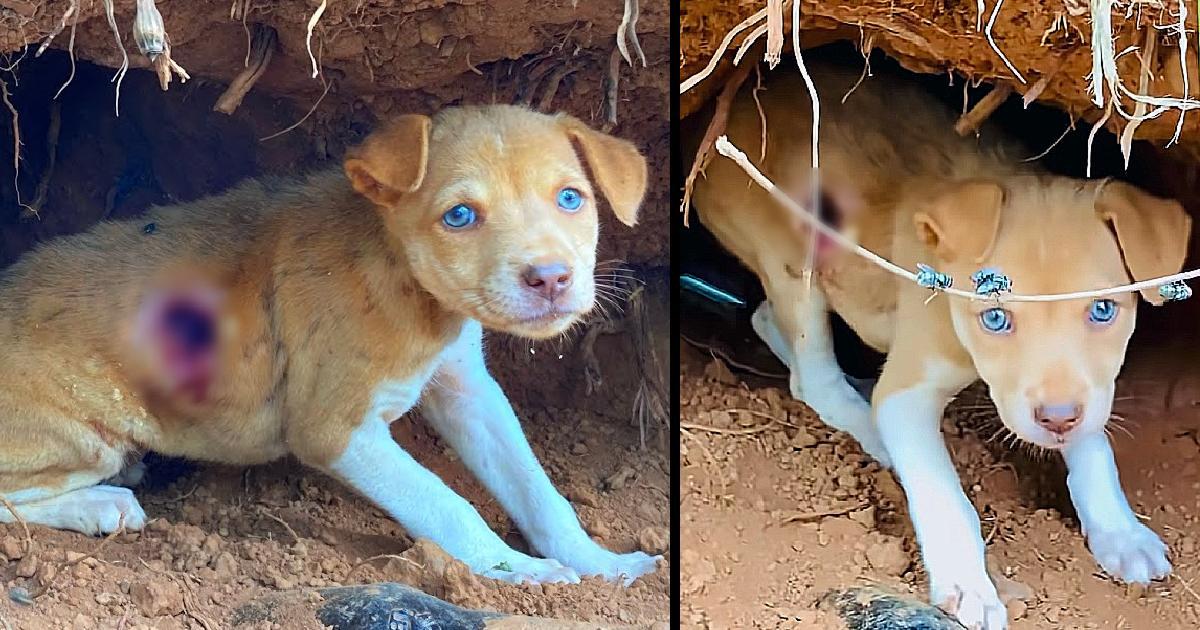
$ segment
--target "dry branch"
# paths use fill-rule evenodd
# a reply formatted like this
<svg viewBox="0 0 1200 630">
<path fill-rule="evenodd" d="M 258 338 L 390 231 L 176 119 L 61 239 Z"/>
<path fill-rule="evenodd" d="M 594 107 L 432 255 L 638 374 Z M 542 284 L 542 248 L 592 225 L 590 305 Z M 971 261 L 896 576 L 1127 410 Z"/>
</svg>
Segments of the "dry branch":
<svg viewBox="0 0 1200 630">
<path fill-rule="evenodd" d="M 680 210 L 683 214 L 683 224 L 689 226 L 690 201 L 696 179 L 708 163 L 717 138 L 724 134 L 734 98 L 755 64 L 748 64 L 737 68 L 727 81 L 717 99 L 715 111 L 695 156 L 685 183 Z"/>
<path fill-rule="evenodd" d="M 246 67 L 231 82 L 228 88 L 217 100 L 212 110 L 227 114 L 232 114 L 262 75 L 264 74 L 273 55 L 277 39 L 277 33 L 273 28 L 259 24 L 255 24 L 252 42 L 247 56 Z"/>
<path fill-rule="evenodd" d="M 637 36 L 636 26 L 640 11 L 639 0 L 625 0 L 623 16 L 616 35 L 617 46 L 623 58 L 631 67 L 634 65 L 628 49 L 632 49 L 644 68 L 647 64 L 646 59 Z"/>
<path fill-rule="evenodd" d="M 994 85 L 993 89 L 970 110 L 959 118 L 954 127 L 957 134 L 964 137 L 978 132 L 979 128 L 994 111 L 1006 100 L 1013 90 L 1011 84 L 1002 82 Z"/>
</svg>

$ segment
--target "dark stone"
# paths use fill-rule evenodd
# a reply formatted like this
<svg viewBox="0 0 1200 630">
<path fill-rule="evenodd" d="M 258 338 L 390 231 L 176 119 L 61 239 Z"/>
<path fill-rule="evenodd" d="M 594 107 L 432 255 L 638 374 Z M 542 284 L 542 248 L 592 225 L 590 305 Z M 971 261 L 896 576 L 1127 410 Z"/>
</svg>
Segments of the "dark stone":
<svg viewBox="0 0 1200 630">
<path fill-rule="evenodd" d="M 873 587 L 857 587 L 831 592 L 823 598 L 822 604 L 833 609 L 841 618 L 850 630 L 964 630 L 963 626 L 955 619 L 938 608 L 909 596 L 897 594 Z"/>
</svg>

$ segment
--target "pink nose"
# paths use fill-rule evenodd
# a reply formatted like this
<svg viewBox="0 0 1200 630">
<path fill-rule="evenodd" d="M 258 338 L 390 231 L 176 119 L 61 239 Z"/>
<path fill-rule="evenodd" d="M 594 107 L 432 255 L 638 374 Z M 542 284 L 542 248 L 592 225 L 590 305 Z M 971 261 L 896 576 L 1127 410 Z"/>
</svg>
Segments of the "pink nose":
<svg viewBox="0 0 1200 630">
<path fill-rule="evenodd" d="M 572 271 L 565 263 L 553 262 L 554 263 L 529 265 L 522 271 L 522 278 L 527 287 L 536 292 L 548 300 L 552 301 L 562 294 L 570 287 L 572 280 Z"/>
<path fill-rule="evenodd" d="M 1040 426 L 1053 433 L 1061 435 L 1066 433 L 1074 428 L 1082 417 L 1083 409 L 1081 404 L 1057 404 L 1039 405 L 1035 410 L 1035 418 Z"/>
</svg>

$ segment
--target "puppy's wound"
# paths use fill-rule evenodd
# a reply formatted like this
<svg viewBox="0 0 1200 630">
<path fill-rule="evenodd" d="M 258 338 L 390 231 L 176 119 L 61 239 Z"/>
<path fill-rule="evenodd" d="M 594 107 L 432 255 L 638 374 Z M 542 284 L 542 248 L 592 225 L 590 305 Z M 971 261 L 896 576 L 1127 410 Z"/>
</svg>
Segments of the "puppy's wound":
<svg viewBox="0 0 1200 630">
<path fill-rule="evenodd" d="M 146 517 L 129 489 L 100 484 L 119 475 L 132 456 L 145 451 L 232 464 L 256 464 L 289 454 L 344 481 L 397 519 L 413 537 L 428 537 L 479 573 L 510 581 L 575 582 L 584 574 L 628 582 L 655 569 L 658 559 L 639 552 L 618 555 L 595 544 L 536 460 L 508 401 L 484 365 L 484 327 L 538 339 L 560 334 L 593 309 L 598 217 L 604 202 L 625 225 L 633 225 L 647 184 L 647 165 L 635 146 L 564 115 L 548 116 L 509 106 L 447 109 L 434 117 L 405 115 L 380 128 L 347 155 L 343 168 L 301 181 L 254 180 L 220 196 L 157 210 L 137 222 L 106 222 L 83 234 L 51 241 L 19 260 L 0 281 L 0 492 L 26 521 L 91 533 L 142 527 Z M 397 445 L 387 426 L 416 405 L 512 517 L 540 558 L 516 552 L 489 528 L 474 508 Z"/>
</svg>

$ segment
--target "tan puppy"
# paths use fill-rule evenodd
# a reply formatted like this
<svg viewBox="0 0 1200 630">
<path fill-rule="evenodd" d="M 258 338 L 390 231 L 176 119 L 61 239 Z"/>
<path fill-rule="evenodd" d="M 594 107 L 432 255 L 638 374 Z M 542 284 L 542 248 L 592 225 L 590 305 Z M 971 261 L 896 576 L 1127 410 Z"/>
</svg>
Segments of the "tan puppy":
<svg viewBox="0 0 1200 630">
<path fill-rule="evenodd" d="M 249 182 L 224 195 L 153 211 L 144 220 L 101 224 L 85 234 L 54 240 L 19 260 L 0 281 L 0 490 L 26 521 L 92 533 L 141 528 L 145 516 L 130 491 L 103 484 L 143 450 L 233 464 L 256 464 L 289 454 L 344 481 L 394 516 L 413 536 L 431 538 L 478 573 L 514 581 L 578 581 L 580 574 L 631 580 L 655 569 L 656 559 L 641 553 L 613 554 L 591 540 L 535 459 L 506 397 L 484 367 L 482 326 L 535 338 L 558 335 L 592 309 L 600 195 L 626 225 L 634 225 L 647 180 L 645 161 L 633 144 L 592 130 L 574 118 L 494 106 L 445 110 L 434 117 L 406 115 L 378 130 L 346 158 L 343 169 L 299 182 Z M 397 446 L 387 426 L 419 403 L 426 417 L 513 518 L 543 560 L 514 551 L 495 534 L 469 504 Z M 0 523 L 13 518 L 0 508 Z"/>
<path fill-rule="evenodd" d="M 791 369 L 791 393 L 809 403 L 828 424 L 850 432 L 870 454 L 895 470 L 906 491 L 911 516 L 929 577 L 931 597 L 971 628 L 1005 628 L 1006 612 L 986 571 L 978 517 L 962 489 L 938 430 L 945 403 L 978 377 L 987 383 L 1006 427 L 1020 439 L 1063 453 L 1069 468 L 1068 484 L 1090 548 L 1105 571 L 1128 582 L 1146 583 L 1171 571 L 1164 544 L 1137 520 L 1124 497 L 1104 429 L 1111 410 L 1114 386 L 1136 318 L 1136 296 L 1048 303 L 985 303 L 941 296 L 927 303 L 929 291 L 893 276 L 847 251 L 819 247 L 812 291 L 806 294 L 802 277 L 807 243 L 785 211 L 729 160 L 715 157 L 693 198 L 705 224 L 760 277 L 769 298 L 754 315 L 755 329 Z M 922 262 L 954 277 L 954 286 L 972 288 L 971 274 L 983 267 L 997 267 L 1023 293 L 1054 293 L 1103 288 L 1177 272 L 1183 263 L 1191 222 L 1178 203 L 1157 199 L 1125 184 L 1070 180 L 1021 168 L 1003 146 L 983 148 L 954 134 L 950 113 L 914 87 L 885 77 L 870 78 L 841 104 L 859 72 L 817 66 L 821 111 L 821 184 L 845 231 L 874 251 L 913 271 Z M 796 200 L 807 200 L 811 190 L 809 100 L 800 77 L 779 74 L 760 95 L 767 124 L 766 159 L 760 160 L 761 117 L 748 88 L 735 101 L 728 137 Z M 889 354 L 870 406 L 848 385 L 833 355 L 827 315 L 830 308 L 846 319 L 867 343 Z M 1152 289 L 1146 299 L 1162 301 Z"/>
</svg>

